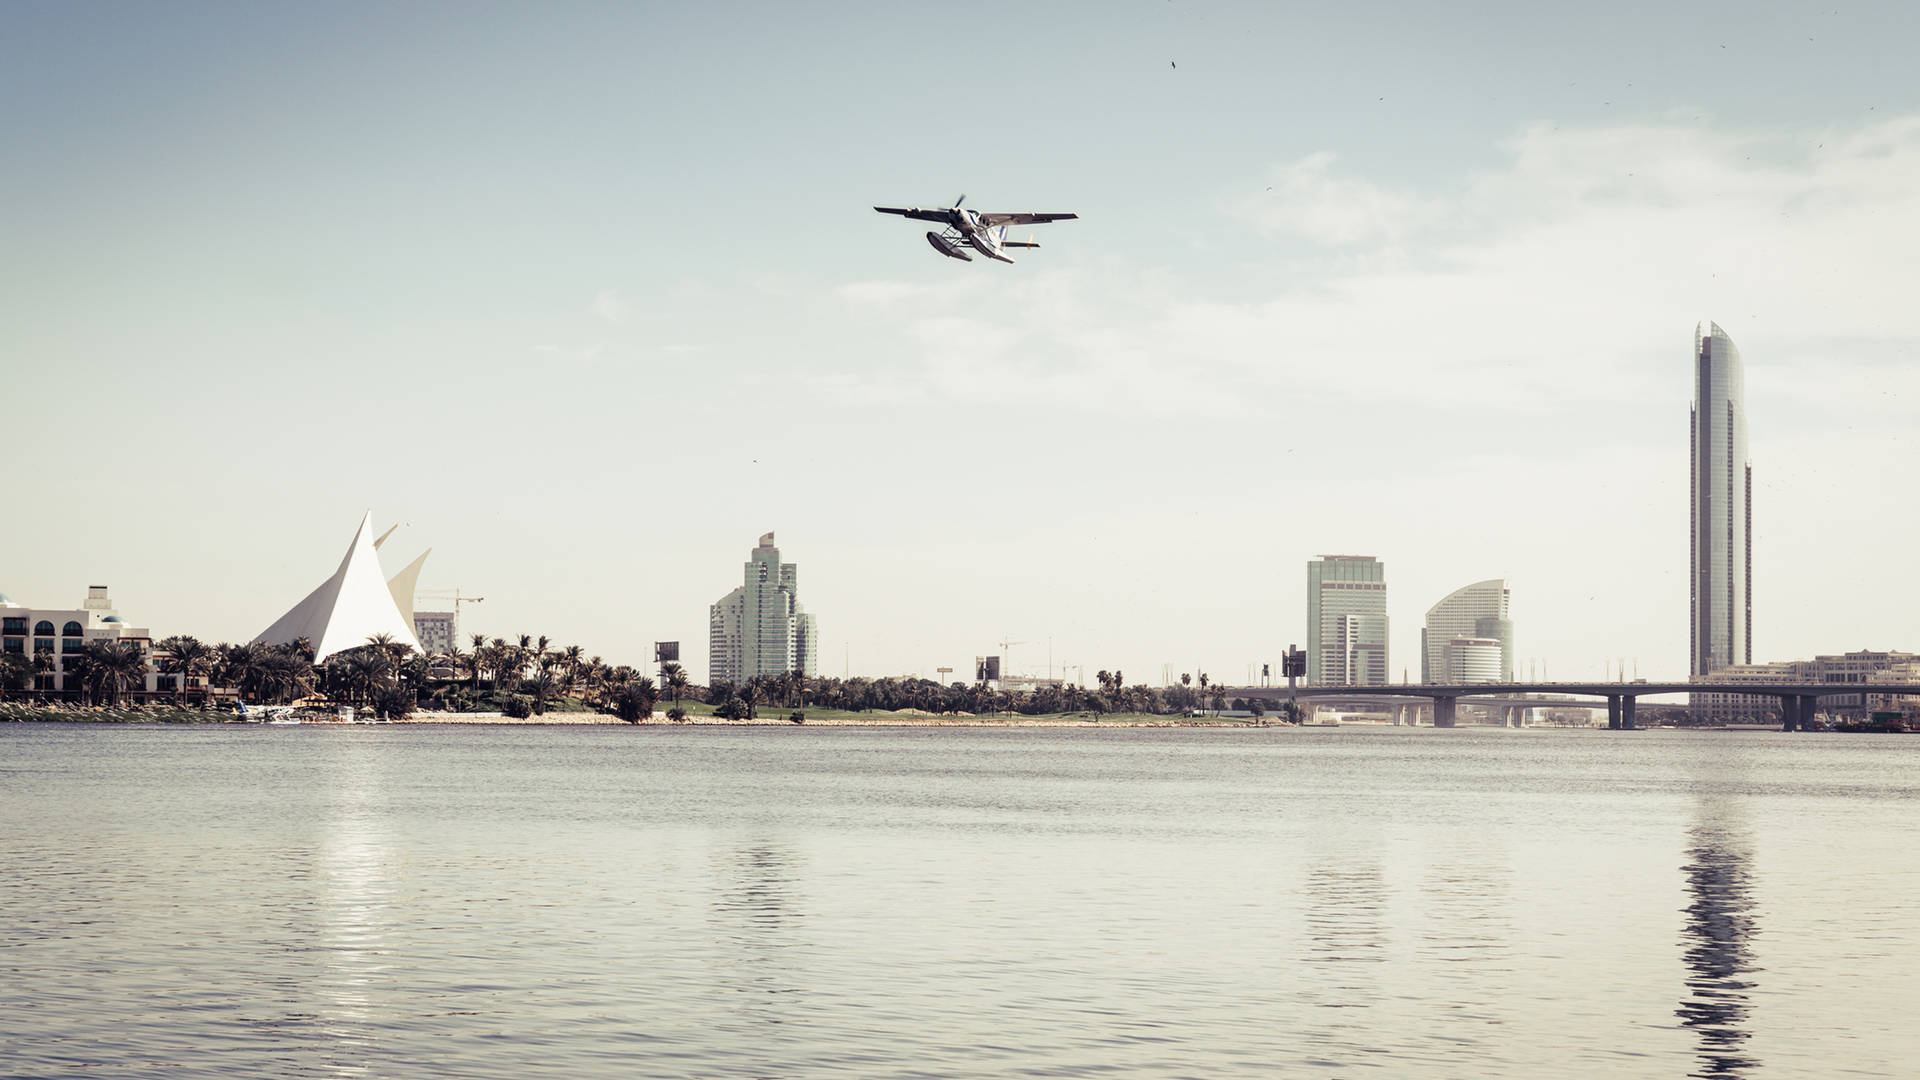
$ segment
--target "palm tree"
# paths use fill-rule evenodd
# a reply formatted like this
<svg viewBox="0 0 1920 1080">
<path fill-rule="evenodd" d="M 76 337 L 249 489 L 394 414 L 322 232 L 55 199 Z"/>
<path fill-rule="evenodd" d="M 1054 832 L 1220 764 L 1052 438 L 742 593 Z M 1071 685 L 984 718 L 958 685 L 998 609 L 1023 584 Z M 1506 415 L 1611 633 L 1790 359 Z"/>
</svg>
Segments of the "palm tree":
<svg viewBox="0 0 1920 1080">
<path fill-rule="evenodd" d="M 287 651 L 268 649 L 258 680 L 262 697 L 280 703 L 289 703 L 312 693 L 315 683 L 315 669 L 306 656 Z"/>
<path fill-rule="evenodd" d="M 582 663 L 577 679 L 578 692 L 583 701 L 594 701 L 602 682 L 604 666 L 597 657 L 586 660 Z"/>
<path fill-rule="evenodd" d="M 678 662 L 666 662 L 662 668 L 665 689 L 671 694 L 675 708 L 679 708 L 682 694 L 689 688 L 690 681 L 683 667 Z"/>
<path fill-rule="evenodd" d="M 591 678 L 598 690 L 597 703 L 600 708 L 609 707 L 618 691 L 636 674 L 632 668 L 625 665 L 610 667 L 602 664 L 592 673 Z"/>
<path fill-rule="evenodd" d="M 471 692 L 478 696 L 480 675 L 485 658 L 487 640 L 484 634 L 470 634 L 471 652 L 471 671 L 472 675 Z"/>
<path fill-rule="evenodd" d="M 496 692 L 516 688 L 522 671 L 516 665 L 517 649 L 502 638 L 497 637 L 492 640 L 491 667 L 494 676 L 493 680 Z"/>
<path fill-rule="evenodd" d="M 31 683 L 33 675 L 33 664 L 24 654 L 14 652 L 0 653 L 0 700 L 4 699 L 6 690 L 23 690 Z"/>
<path fill-rule="evenodd" d="M 379 692 L 372 703 L 377 717 L 391 721 L 403 720 L 411 714 L 417 702 L 414 694 L 397 687 L 390 687 Z"/>
<path fill-rule="evenodd" d="M 256 701 L 260 700 L 262 685 L 277 654 L 273 648 L 257 642 L 226 646 L 220 660 L 218 678 L 226 684 L 235 688 L 243 702 L 251 697 Z"/>
<path fill-rule="evenodd" d="M 37 690 L 39 681 L 42 676 L 50 677 L 59 665 L 52 651 L 35 650 L 32 659 L 32 665 Z"/>
<path fill-rule="evenodd" d="M 184 697 L 188 682 L 194 677 L 206 675 L 211 669 L 214 659 L 214 654 L 211 648 L 190 635 L 176 635 L 160 641 L 158 648 L 167 655 L 164 665 L 168 672 L 176 675 L 175 700 L 179 701 Z"/>
<path fill-rule="evenodd" d="M 411 645 L 397 640 L 389 633 L 381 632 L 368 636 L 366 644 L 377 648 L 386 653 L 394 666 L 398 667 L 413 650 Z"/>
<path fill-rule="evenodd" d="M 559 681 L 551 671 L 542 670 L 526 684 L 534 691 L 534 714 L 544 715 L 547 700 L 552 696 L 559 686 Z"/>
<path fill-rule="evenodd" d="M 66 654 L 58 660 L 58 669 L 62 676 L 61 686 L 63 691 L 86 704 L 94 703 L 96 691 L 93 681 L 94 659 L 89 650 L 77 653 Z M 49 652 L 36 654 L 36 666 L 40 663 L 43 655 L 48 663 L 47 671 L 53 671 L 54 656 Z"/>
<path fill-rule="evenodd" d="M 584 701 L 592 699 L 602 680 L 606 667 L 601 657 L 595 655 L 582 660 L 577 678 L 580 684 L 580 695 Z"/>
<path fill-rule="evenodd" d="M 630 723 L 637 723 L 650 716 L 657 701 L 657 693 L 653 679 L 642 676 L 627 681 L 614 696 L 612 704 L 617 716 Z"/>
<path fill-rule="evenodd" d="M 762 699 L 762 678 L 757 676 L 747 680 L 738 686 L 735 692 L 745 706 L 746 714 L 745 718 L 750 720 L 756 717 L 756 706 Z"/>
<path fill-rule="evenodd" d="M 583 659 L 583 648 L 578 645 L 568 645 L 560 653 L 566 670 L 565 683 L 568 692 L 572 691 L 577 680 Z"/>
<path fill-rule="evenodd" d="M 397 674 L 417 700 L 420 694 L 426 690 L 432 679 L 432 664 L 430 658 L 422 653 L 411 653 L 397 665 Z"/>
<path fill-rule="evenodd" d="M 357 648 L 346 653 L 343 668 L 346 687 L 352 701 L 372 703 L 377 694 L 391 685 L 393 670 L 392 662 L 387 652 L 379 648 Z"/>
<path fill-rule="evenodd" d="M 133 685 L 143 684 L 148 670 L 147 657 L 138 643 L 130 641 L 96 642 L 87 648 L 88 665 L 88 680 L 96 691 L 106 691 L 110 705 L 118 706 L 120 695 Z"/>
</svg>

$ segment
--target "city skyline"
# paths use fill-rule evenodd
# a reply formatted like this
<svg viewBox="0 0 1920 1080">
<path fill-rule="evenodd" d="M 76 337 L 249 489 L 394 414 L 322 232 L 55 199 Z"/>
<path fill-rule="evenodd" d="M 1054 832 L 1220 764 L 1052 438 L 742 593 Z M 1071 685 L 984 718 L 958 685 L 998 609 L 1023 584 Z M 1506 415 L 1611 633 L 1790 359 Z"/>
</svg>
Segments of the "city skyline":
<svg viewBox="0 0 1920 1080">
<path fill-rule="evenodd" d="M 0 48 L 11 99 L 0 212 L 14 256 L 0 271 L 1 410 L 19 447 L 57 458 L 17 472 L 9 495 L 29 524 L 0 536 L 0 591 L 44 605 L 101 580 L 158 632 L 245 641 L 339 557 L 315 524 L 403 507 L 401 535 L 436 545 L 420 587 L 487 596 L 460 614 L 464 632 L 550 634 L 641 663 L 652 640 L 688 641 L 688 667 L 706 669 L 698 618 L 738 563 L 730 551 L 772 523 L 807 550 L 808 594 L 829 612 L 821 669 L 882 675 L 963 666 L 995 640 L 1052 641 L 1056 662 L 1144 675 L 1170 665 L 1238 680 L 1306 636 L 1300 562 L 1321 551 L 1369 551 L 1394 567 L 1388 651 L 1417 676 L 1421 612 L 1464 579 L 1512 580 L 1520 655 L 1556 676 L 1597 678 L 1620 661 L 1658 678 L 1687 672 L 1686 482 L 1675 464 L 1690 387 L 1677 357 L 1690 327 L 1710 314 L 1744 349 L 1755 458 L 1753 591 L 1770 613 L 1752 626 L 1755 661 L 1911 645 L 1916 586 L 1897 570 L 1920 515 L 1892 501 L 1913 461 L 1920 273 L 1888 238 L 1920 226 L 1920 97 L 1906 77 L 1913 13 L 1890 4 L 1830 14 L 1727 6 L 1597 16 L 1512 5 L 1468 15 L 1362 6 L 1304 14 L 1265 7 L 1017 10 L 1024 32 L 980 69 L 927 71 L 923 49 L 947 32 L 939 13 L 904 10 L 881 25 L 849 9 L 767 13 L 745 41 L 719 12 L 585 7 L 565 12 L 233 8 L 22 8 Z M 1075 231 L 995 274 L 918 251 L 870 206 L 945 203 L 964 190 L 980 205 L 1076 209 Z M 939 111 L 958 105 L 984 115 L 1048 114 L 1047 137 L 957 159 Z M 987 499 L 961 516 L 943 504 L 954 491 Z M 1044 672 L 1031 645 L 1014 662 Z"/>
</svg>

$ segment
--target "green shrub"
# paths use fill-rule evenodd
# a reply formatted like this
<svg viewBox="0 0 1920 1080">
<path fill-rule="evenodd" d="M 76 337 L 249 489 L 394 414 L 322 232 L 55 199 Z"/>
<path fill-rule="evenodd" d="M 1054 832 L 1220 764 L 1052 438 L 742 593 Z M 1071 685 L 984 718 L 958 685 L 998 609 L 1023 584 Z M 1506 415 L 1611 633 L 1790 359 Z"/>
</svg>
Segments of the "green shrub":
<svg viewBox="0 0 1920 1080">
<path fill-rule="evenodd" d="M 501 709 L 506 716 L 515 719 L 526 719 L 532 715 L 533 701 L 530 696 L 519 694 L 510 694 L 505 696 L 501 703 Z"/>
</svg>

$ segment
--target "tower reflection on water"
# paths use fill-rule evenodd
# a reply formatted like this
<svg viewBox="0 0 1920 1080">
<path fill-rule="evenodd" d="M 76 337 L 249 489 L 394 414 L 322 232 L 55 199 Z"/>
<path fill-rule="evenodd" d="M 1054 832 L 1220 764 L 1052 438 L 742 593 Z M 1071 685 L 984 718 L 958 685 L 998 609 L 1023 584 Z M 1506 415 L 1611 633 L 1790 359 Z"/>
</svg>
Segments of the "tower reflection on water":
<svg viewBox="0 0 1920 1080">
<path fill-rule="evenodd" d="M 713 972 L 720 986 L 736 994 L 734 1007 L 745 1023 L 753 1028 L 778 1027 L 792 1018 L 774 995 L 803 994 L 805 986 L 805 956 L 811 944 L 801 931 L 808 917 L 800 905 L 799 888 L 805 860 L 788 846 L 772 842 L 756 842 L 737 847 L 726 845 L 714 856 L 720 883 L 709 912 L 719 939 L 729 944 L 728 961 Z"/>
<path fill-rule="evenodd" d="M 1754 964 L 1751 944 L 1754 934 L 1752 852 L 1751 835 L 1740 808 L 1725 799 L 1705 798 L 1698 806 L 1682 871 L 1689 899 L 1681 939 L 1688 991 L 1675 1014 L 1697 1035 L 1699 1067 L 1691 1076 L 1713 1078 L 1744 1077 L 1758 1069 L 1758 1061 L 1743 1052 L 1749 1036 L 1750 991 L 1757 985 L 1749 978 L 1761 970 Z"/>
</svg>

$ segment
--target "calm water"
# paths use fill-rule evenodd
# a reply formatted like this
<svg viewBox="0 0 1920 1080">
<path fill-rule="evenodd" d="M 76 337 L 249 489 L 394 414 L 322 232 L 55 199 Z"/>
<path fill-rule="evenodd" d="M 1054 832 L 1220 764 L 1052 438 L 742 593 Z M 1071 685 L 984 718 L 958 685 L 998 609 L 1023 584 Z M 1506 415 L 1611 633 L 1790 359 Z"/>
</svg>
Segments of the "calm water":
<svg viewBox="0 0 1920 1080">
<path fill-rule="evenodd" d="M 1364 730 L 972 730 L 512 728 L 147 728 L 12 724 L 0 728 L 0 1073 L 23 1076 L 706 1077 L 1679 1077 L 1914 1076 L 1920 1069 L 1920 736 Z"/>
</svg>

